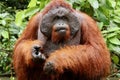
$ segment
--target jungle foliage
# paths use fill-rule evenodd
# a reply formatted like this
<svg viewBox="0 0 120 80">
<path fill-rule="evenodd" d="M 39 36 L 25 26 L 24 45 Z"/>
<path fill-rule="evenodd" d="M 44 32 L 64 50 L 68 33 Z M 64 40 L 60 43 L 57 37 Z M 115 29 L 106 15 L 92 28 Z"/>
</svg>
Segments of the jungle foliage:
<svg viewBox="0 0 120 80">
<path fill-rule="evenodd" d="M 46 5 L 50 0 L 11 0 L 5 0 L 7 1 L 1 0 L 0 3 L 0 75 L 7 73 L 11 74 L 13 72 L 11 63 L 12 61 L 12 53 L 14 46 L 15 42 L 25 27 L 29 19 L 37 12 L 41 11 Z M 110 77 L 120 77 L 120 0 L 66 0 L 75 8 L 73 9 L 79 10 L 86 13 L 92 17 L 96 20 L 99 27 L 102 33 L 108 47 L 110 51 L 111 55 L 112 66 L 111 73 Z"/>
</svg>

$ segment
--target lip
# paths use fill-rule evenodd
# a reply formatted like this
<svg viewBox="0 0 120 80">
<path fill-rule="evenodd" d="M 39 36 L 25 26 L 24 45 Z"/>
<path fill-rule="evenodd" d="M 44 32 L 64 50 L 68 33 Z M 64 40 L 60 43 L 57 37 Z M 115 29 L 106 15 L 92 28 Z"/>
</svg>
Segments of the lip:
<svg viewBox="0 0 120 80">
<path fill-rule="evenodd" d="M 66 28 L 58 28 L 54 31 L 59 32 L 63 32 L 67 30 Z"/>
</svg>

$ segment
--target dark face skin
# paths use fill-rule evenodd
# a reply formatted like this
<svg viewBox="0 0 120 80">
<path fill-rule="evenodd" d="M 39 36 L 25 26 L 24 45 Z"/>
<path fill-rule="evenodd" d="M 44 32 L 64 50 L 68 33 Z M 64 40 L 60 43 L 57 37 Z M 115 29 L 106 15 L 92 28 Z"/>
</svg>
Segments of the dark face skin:
<svg viewBox="0 0 120 80">
<path fill-rule="evenodd" d="M 41 33 L 47 37 L 46 44 L 45 42 L 44 48 L 43 48 L 46 54 L 50 53 L 55 50 L 61 48 L 59 47 L 63 47 L 65 45 L 70 45 L 70 44 L 74 45 L 77 43 L 71 43 L 76 41 L 71 40 L 74 39 L 74 38 L 79 30 L 80 30 L 80 24 L 76 15 L 74 12 L 69 10 L 69 9 L 59 6 L 60 7 L 56 7 L 50 10 L 44 15 L 43 14 L 43 18 L 40 25 L 40 29 Z"/>
<path fill-rule="evenodd" d="M 55 8 L 54 8 L 49 11 L 48 10 L 48 14 L 47 12 L 43 17 L 42 22 L 40 26 L 41 32 L 46 36 L 49 38 L 52 36 L 52 34 L 51 36 L 53 26 L 55 26 L 57 31 L 61 33 L 63 30 L 63 33 L 65 29 L 65 32 L 68 27 L 66 26 L 69 26 L 70 30 L 70 35 L 73 36 L 76 34 L 79 29 L 80 25 L 78 20 L 74 13 L 70 11 L 70 10 L 63 7 L 57 7 Z M 60 36 L 62 36 L 61 34 Z"/>
</svg>

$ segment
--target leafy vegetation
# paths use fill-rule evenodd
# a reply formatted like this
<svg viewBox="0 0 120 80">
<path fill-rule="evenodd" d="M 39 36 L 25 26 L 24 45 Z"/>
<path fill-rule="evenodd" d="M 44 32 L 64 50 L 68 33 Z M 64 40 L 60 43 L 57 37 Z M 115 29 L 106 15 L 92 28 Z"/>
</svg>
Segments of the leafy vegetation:
<svg viewBox="0 0 120 80">
<path fill-rule="evenodd" d="M 120 77 L 120 35 L 120 0 L 68 0 L 68 2 L 75 8 L 73 9 L 79 10 L 86 13 L 92 17 L 96 20 L 101 31 L 108 47 L 110 51 L 111 55 L 112 64 L 112 68 L 110 77 Z M 11 55 L 13 47 L 14 44 L 19 35 L 22 31 L 30 18 L 37 12 L 41 11 L 46 5 L 50 0 L 33 0 L 29 1 L 25 0 L 26 3 L 22 8 L 17 8 L 19 7 L 13 8 L 16 6 L 12 6 L 12 8 L 8 7 L 8 5 L 3 5 L 7 2 L 4 1 L 4 3 L 0 3 L 0 13 L 1 11 L 0 18 L 0 52 L 0 69 L 3 71 L 0 71 L 0 74 L 7 72 L 11 73 L 11 68 L 10 70 L 11 64 Z M 26 5 L 29 2 L 28 6 Z M 16 11 L 16 15 L 15 17 L 15 13 Z M 19 0 L 21 1 L 23 0 Z M 25 8 L 27 9 L 24 9 Z M 23 9 L 25 10 L 22 10 Z"/>
<path fill-rule="evenodd" d="M 9 56 L 11 51 L 9 50 L 12 50 L 13 46 L 12 48 L 13 44 L 13 41 L 14 43 L 15 39 L 13 35 L 15 32 L 13 31 L 13 27 L 15 27 L 15 24 L 11 23 L 14 22 L 14 17 L 12 15 L 11 16 L 9 12 L 10 8 L 6 8 L 6 10 L 4 10 L 5 6 L 1 3 L 0 2 L 1 11 L 0 12 L 4 12 L 0 14 L 0 46 L 1 44 L 0 49 L 0 70 L 1 68 L 0 73 L 1 74 L 5 72 L 10 72 L 10 66 L 11 68 L 10 62 L 11 64 L 11 58 Z M 14 33 L 11 33 L 12 32 Z"/>
</svg>

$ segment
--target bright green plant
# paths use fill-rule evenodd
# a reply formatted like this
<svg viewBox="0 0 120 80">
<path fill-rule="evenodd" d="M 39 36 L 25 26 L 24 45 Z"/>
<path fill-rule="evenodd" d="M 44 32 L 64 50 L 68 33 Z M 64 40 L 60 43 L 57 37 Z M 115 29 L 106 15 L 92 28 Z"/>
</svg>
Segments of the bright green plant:
<svg viewBox="0 0 120 80">
<path fill-rule="evenodd" d="M 4 3 L 0 3 L 0 14 L 1 12 L 0 17 L 0 75 L 6 74 L 7 72 L 7 74 L 11 73 L 11 61 L 13 46 L 15 41 L 19 34 L 18 34 L 20 30 L 20 28 L 16 27 L 15 23 L 14 22 L 15 16 L 14 18 L 15 13 L 12 12 L 10 7 L 6 8 L 8 7 L 4 6 Z M 10 13 L 11 11 L 11 15 Z"/>
<path fill-rule="evenodd" d="M 24 19 L 28 18 L 28 19 L 32 17 L 30 16 L 32 16 L 36 13 L 44 8 L 44 6 L 51 0 L 31 0 L 28 6 L 28 8 L 17 12 L 16 16 L 16 20 L 15 21 L 17 26 L 23 26 L 24 22 L 26 25 L 25 21 L 27 21 Z"/>
</svg>

